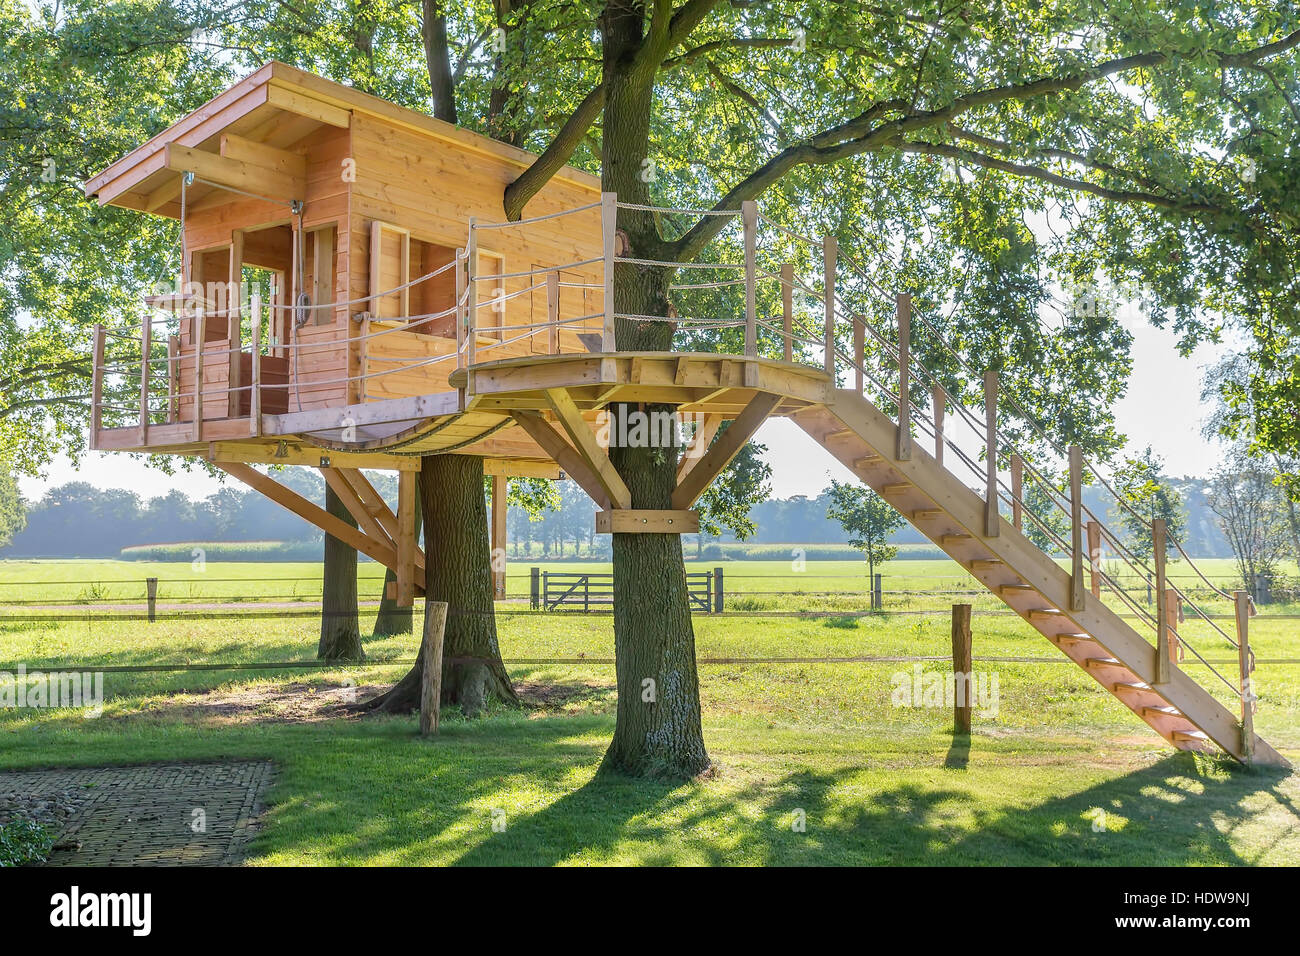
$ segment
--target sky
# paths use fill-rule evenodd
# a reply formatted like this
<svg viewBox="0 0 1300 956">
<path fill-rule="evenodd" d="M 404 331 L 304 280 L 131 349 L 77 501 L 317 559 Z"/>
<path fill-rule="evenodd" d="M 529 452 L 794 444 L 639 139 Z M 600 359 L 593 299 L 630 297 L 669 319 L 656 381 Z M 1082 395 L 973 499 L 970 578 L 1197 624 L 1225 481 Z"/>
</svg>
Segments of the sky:
<svg viewBox="0 0 1300 956">
<path fill-rule="evenodd" d="M 1139 319 L 1124 321 L 1133 333 L 1133 371 L 1125 398 L 1116 407 L 1117 424 L 1129 437 L 1129 451 L 1139 452 L 1149 444 L 1165 461 L 1167 473 L 1174 476 L 1205 476 L 1216 466 L 1216 446 L 1202 438 L 1199 432 L 1210 410 L 1199 400 L 1205 366 L 1213 364 L 1221 347 L 1204 346 L 1187 359 L 1178 357 L 1174 333 L 1156 329 Z M 125 455 L 112 453 L 86 453 L 77 469 L 66 459 L 53 465 L 44 479 L 21 479 L 20 485 L 29 502 L 40 497 L 46 488 L 78 479 L 102 488 L 127 487 L 147 499 L 178 488 L 192 497 L 203 498 L 221 486 L 218 480 L 199 472 L 169 476 Z M 833 479 L 851 480 L 850 473 L 788 419 L 772 419 L 761 428 L 755 438 L 768 447 L 767 459 L 772 468 L 772 495 L 781 499 L 799 494 L 814 497 Z M 968 449 L 978 449 L 972 435 L 970 446 L 956 435 L 953 439 Z"/>
</svg>

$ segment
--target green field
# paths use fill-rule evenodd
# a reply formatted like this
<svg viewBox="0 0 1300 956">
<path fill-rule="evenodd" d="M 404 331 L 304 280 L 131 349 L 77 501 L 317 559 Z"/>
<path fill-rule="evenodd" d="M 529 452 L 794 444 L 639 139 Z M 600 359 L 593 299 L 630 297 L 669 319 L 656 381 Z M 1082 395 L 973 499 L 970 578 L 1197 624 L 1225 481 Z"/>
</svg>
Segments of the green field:
<svg viewBox="0 0 1300 956">
<path fill-rule="evenodd" d="M 92 721 L 73 711 L 0 710 L 0 765 L 6 768 L 248 756 L 271 758 L 278 768 L 266 825 L 254 843 L 254 864 L 507 863 L 611 863 L 1299 864 L 1300 778 L 1172 752 L 1149 729 L 1027 626 L 986 597 L 974 597 L 976 666 L 1000 681 L 997 714 L 979 717 L 969 741 L 951 735 L 947 709 L 893 707 L 891 676 L 914 665 L 890 661 L 814 662 L 813 658 L 933 656 L 941 670 L 950 651 L 946 606 L 971 582 L 951 561 L 904 561 L 886 567 L 886 613 L 868 614 L 864 568 L 857 562 L 811 562 L 800 572 L 784 561 L 727 563 L 728 613 L 695 616 L 706 737 L 718 773 L 687 784 L 648 783 L 595 775 L 614 718 L 613 627 L 609 614 L 535 613 L 521 600 L 501 606 L 500 643 L 527 705 L 470 722 L 447 712 L 439 739 L 419 740 L 413 718 L 344 717 L 336 705 L 399 677 L 416 648 L 412 636 L 367 641 L 368 665 L 354 668 L 108 672 L 106 713 Z M 317 629 L 310 601 L 320 588 L 312 565 L 211 563 L 200 573 L 186 563 L 0 562 L 0 598 L 10 602 L 0 620 L 0 665 L 34 668 L 312 661 Z M 1300 758 L 1300 663 L 1295 606 L 1273 605 L 1251 623 L 1258 659 L 1256 729 L 1294 762 Z M 142 601 L 146 575 L 160 577 L 161 621 L 96 620 L 96 605 Z M 1185 636 L 1231 680 L 1236 652 L 1205 623 L 1188 620 Z M 1184 666 L 1226 702 L 1230 691 L 1191 657 Z M 527 598 L 528 564 L 511 565 L 510 595 Z M 362 564 L 362 595 L 379 593 L 379 567 Z M 509 827 L 493 832 L 492 811 L 504 811 Z M 807 815 L 806 833 L 790 829 L 796 810 Z M 1227 615 L 1227 602 L 1213 601 L 1206 612 Z M 1105 831 L 1093 832 L 1098 809 L 1106 813 Z M 547 570 L 597 570 L 585 562 Z M 256 609 L 259 599 L 287 606 Z"/>
</svg>

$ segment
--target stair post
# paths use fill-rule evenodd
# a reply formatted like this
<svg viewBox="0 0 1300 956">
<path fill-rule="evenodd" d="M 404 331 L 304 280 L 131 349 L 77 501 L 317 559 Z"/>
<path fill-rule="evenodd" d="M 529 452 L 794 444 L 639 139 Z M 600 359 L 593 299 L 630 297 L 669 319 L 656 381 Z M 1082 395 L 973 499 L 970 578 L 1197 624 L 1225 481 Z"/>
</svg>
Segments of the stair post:
<svg viewBox="0 0 1300 956">
<path fill-rule="evenodd" d="M 1082 455 L 1081 448 L 1075 444 L 1068 447 L 1071 519 L 1071 567 L 1070 610 L 1083 611 L 1085 598 L 1084 579 L 1084 548 L 1082 510 Z"/>
<path fill-rule="evenodd" d="M 855 389 L 858 394 L 864 394 L 865 386 L 865 318 L 859 315 L 852 317 Z"/>
<path fill-rule="evenodd" d="M 997 491 L 997 445 L 996 412 L 998 385 L 998 377 L 996 371 L 988 370 L 984 376 L 986 427 L 986 522 L 985 533 L 987 537 L 995 537 L 999 534 L 1000 522 Z"/>
<path fill-rule="evenodd" d="M 604 315 L 602 335 L 602 352 L 612 352 L 616 350 L 614 285 L 615 275 L 615 262 L 617 255 L 617 194 L 613 192 L 603 192 L 601 196 L 601 211 L 604 269 Z"/>
<path fill-rule="evenodd" d="M 898 331 L 899 378 L 899 414 L 896 458 L 901 461 L 910 460 L 912 451 L 911 408 L 909 383 L 910 361 L 910 329 L 911 297 L 909 293 L 898 293 L 896 300 Z"/>
<path fill-rule="evenodd" d="M 476 276 L 478 269 L 477 257 L 478 245 L 476 226 L 476 217 L 470 216 L 469 221 L 469 228 L 465 262 L 466 328 L 465 360 L 467 365 L 474 365 L 477 340 L 477 304 L 476 300 L 477 284 Z"/>
<path fill-rule="evenodd" d="M 943 465 L 944 449 L 944 422 L 946 410 L 946 393 L 942 386 L 936 384 L 932 386 L 932 414 L 935 437 L 935 448 L 934 455 L 937 464 Z"/>
<path fill-rule="evenodd" d="M 793 290 L 794 276 L 792 263 L 783 263 L 780 270 L 782 293 L 782 305 L 784 348 L 784 359 L 787 363 L 792 361 L 793 349 L 792 323 L 793 315 Z"/>
<path fill-rule="evenodd" d="M 1091 519 L 1087 524 L 1087 537 L 1090 566 L 1091 591 L 1094 597 L 1099 599 L 1101 595 L 1101 527 L 1099 522 Z"/>
<path fill-rule="evenodd" d="M 1023 460 L 1019 454 L 1012 454 L 1010 461 L 1011 486 L 1012 494 L 1012 521 L 1014 528 L 1018 531 L 1023 531 Z"/>
<path fill-rule="evenodd" d="M 825 315 L 824 342 L 824 368 L 829 377 L 832 389 L 836 384 L 835 351 L 835 280 L 837 249 L 837 241 L 832 235 L 823 238 L 824 295 Z"/>
<path fill-rule="evenodd" d="M 1168 610 L 1168 604 L 1165 599 L 1166 577 L 1166 545 L 1167 527 L 1165 519 L 1157 518 L 1152 521 L 1153 555 L 1156 579 L 1155 584 L 1157 637 L 1154 684 L 1167 684 L 1170 678 L 1170 652 Z"/>
<path fill-rule="evenodd" d="M 1250 763 L 1254 757 L 1253 738 L 1253 715 L 1256 698 L 1253 691 L 1253 655 L 1249 646 L 1248 624 L 1250 613 L 1250 599 L 1247 592 L 1239 590 L 1234 592 L 1234 605 L 1237 635 L 1239 670 L 1240 679 L 1242 751 L 1245 762 Z"/>
<path fill-rule="evenodd" d="M 743 231 L 744 263 L 745 325 L 744 354 L 749 357 L 757 357 L 756 300 L 756 254 L 758 210 L 756 201 L 751 200 L 741 202 L 741 215 Z"/>
</svg>

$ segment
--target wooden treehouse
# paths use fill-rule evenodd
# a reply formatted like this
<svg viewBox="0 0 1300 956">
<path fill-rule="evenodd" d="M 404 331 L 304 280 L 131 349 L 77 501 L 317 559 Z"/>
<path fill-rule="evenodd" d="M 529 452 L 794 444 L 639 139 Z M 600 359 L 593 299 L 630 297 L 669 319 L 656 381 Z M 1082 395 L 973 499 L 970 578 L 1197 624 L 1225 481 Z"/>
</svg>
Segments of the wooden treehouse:
<svg viewBox="0 0 1300 956">
<path fill-rule="evenodd" d="M 1081 458 L 1071 453 L 1073 491 L 1056 504 L 1071 518 L 1067 569 L 1028 540 L 1022 481 L 1040 476 L 999 439 L 995 378 L 988 376 L 986 465 L 976 463 L 944 433 L 947 410 L 971 416 L 909 358 L 911 304 L 899 296 L 896 327 L 884 332 L 845 311 L 839 288 L 870 276 L 854 263 L 838 261 L 834 239 L 808 239 L 761 216 L 754 202 L 725 213 L 743 262 L 647 263 L 618 255 L 618 215 L 680 212 L 622 205 L 589 175 L 566 167 L 534 198 L 520 222 L 503 222 L 502 192 L 535 158 L 525 152 L 285 65 L 271 62 L 92 178 L 85 188 L 97 201 L 181 221 L 181 275 L 148 298 L 149 318 L 130 338 L 95 329 L 91 448 L 201 457 L 396 572 L 398 600 L 407 605 L 421 592 L 423 560 L 414 535 L 415 475 L 425 454 L 478 455 L 493 478 L 492 547 L 504 549 L 507 476 L 572 477 L 598 503 L 598 532 L 697 532 L 696 500 L 768 417 L 787 415 L 1175 748 L 1223 750 L 1244 761 L 1286 763 L 1254 730 L 1246 613 L 1238 602 L 1239 679 L 1221 678 L 1241 705 L 1239 718 L 1177 663 L 1189 642 L 1177 633 L 1177 608 L 1192 604 L 1164 575 L 1163 543 L 1157 534 L 1156 613 L 1135 613 L 1122 582 L 1101 570 L 1098 544 L 1125 558 L 1122 542 L 1080 504 Z M 703 318 L 673 317 L 676 334 L 743 328 L 737 354 L 615 351 L 615 322 L 668 320 L 614 313 L 615 264 L 677 267 L 685 295 L 720 294 Z M 671 405 L 693 425 L 669 511 L 638 511 L 608 456 L 608 409 L 629 404 Z M 318 467 L 358 522 L 355 529 L 251 466 L 278 463 Z M 399 472 L 398 506 L 390 508 L 360 472 L 364 468 Z M 967 467 L 982 488 L 973 488 L 948 466 Z M 110 402 L 105 395 L 137 394 L 138 402 Z M 760 319 L 760 298 L 774 314 Z"/>
</svg>

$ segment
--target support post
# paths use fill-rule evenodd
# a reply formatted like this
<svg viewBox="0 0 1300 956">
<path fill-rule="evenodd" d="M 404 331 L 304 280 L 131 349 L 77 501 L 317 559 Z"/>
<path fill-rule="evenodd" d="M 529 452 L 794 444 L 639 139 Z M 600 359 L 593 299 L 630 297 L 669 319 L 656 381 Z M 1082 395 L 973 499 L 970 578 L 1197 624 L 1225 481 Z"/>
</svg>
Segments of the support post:
<svg viewBox="0 0 1300 956">
<path fill-rule="evenodd" d="M 477 248 L 476 217 L 470 216 L 469 221 L 468 241 L 465 261 L 466 275 L 465 281 L 466 301 L 466 329 L 465 360 L 467 365 L 474 365 L 477 337 Z"/>
<path fill-rule="evenodd" d="M 417 543 L 415 526 L 416 492 L 416 472 L 400 471 L 398 475 L 397 530 L 396 539 L 398 567 L 395 572 L 397 588 L 396 602 L 399 607 L 411 607 L 414 603 L 416 584 L 415 580 Z"/>
<path fill-rule="evenodd" d="M 1178 627 L 1181 617 L 1181 600 L 1176 590 L 1170 586 L 1165 592 L 1166 615 L 1169 631 L 1169 651 L 1171 664 L 1177 664 L 1182 658 L 1183 654 L 1178 631 Z"/>
<path fill-rule="evenodd" d="M 872 610 L 883 610 L 883 576 L 880 572 L 873 575 L 872 588 Z"/>
<path fill-rule="evenodd" d="M 617 249 L 617 194 L 613 192 L 603 192 L 601 196 L 601 212 L 604 270 L 604 318 L 602 336 L 602 352 L 613 352 L 616 348 L 615 321 L 615 299 L 614 286 Z"/>
<path fill-rule="evenodd" d="M 444 634 L 448 607 L 447 602 L 431 602 L 426 610 L 424 631 L 421 649 L 422 679 L 420 701 L 420 731 L 422 736 L 437 734 L 439 726 Z"/>
<path fill-rule="evenodd" d="M 863 394 L 865 386 L 865 319 L 861 316 L 852 317 L 853 338 L 855 387 L 858 394 Z"/>
<path fill-rule="evenodd" d="M 556 270 L 551 270 L 546 277 L 547 313 L 547 354 L 560 354 L 560 332 L 559 328 L 560 312 L 560 273 Z"/>
<path fill-rule="evenodd" d="M 956 733 L 970 735 L 972 728 L 973 667 L 972 656 L 972 636 L 971 627 L 972 605 L 955 603 L 952 607 L 951 631 L 954 683 L 954 729 Z"/>
<path fill-rule="evenodd" d="M 1012 496 L 1012 515 L 1014 528 L 1018 531 L 1023 531 L 1023 459 L 1017 454 L 1012 454 L 1010 461 Z"/>
<path fill-rule="evenodd" d="M 836 383 L 835 338 L 835 281 L 837 250 L 837 240 L 830 235 L 823 238 L 823 257 L 825 321 L 824 326 L 824 368 L 830 378 L 832 388 Z"/>
<path fill-rule="evenodd" d="M 93 341 L 93 351 L 89 446 L 91 450 L 97 449 L 99 444 L 99 434 L 102 424 L 102 403 L 105 343 L 106 333 L 103 325 L 98 323 L 94 326 Z"/>
<path fill-rule="evenodd" d="M 1157 620 L 1157 642 L 1155 654 L 1155 673 L 1154 684 L 1167 684 L 1170 678 L 1170 654 L 1168 604 L 1164 597 L 1166 586 L 1166 540 L 1167 530 L 1165 518 L 1152 520 L 1153 551 L 1156 579 L 1155 585 Z"/>
<path fill-rule="evenodd" d="M 793 338 L 792 333 L 793 311 L 793 290 L 794 276 L 792 263 L 783 263 L 780 270 L 782 291 L 784 354 L 784 360 L 790 363 L 793 359 Z"/>
<path fill-rule="evenodd" d="M 260 293 L 254 293 L 251 298 L 251 333 L 252 337 L 250 371 L 249 431 L 252 436 L 261 435 L 261 381 L 262 373 L 261 358 L 262 302 Z"/>
<path fill-rule="evenodd" d="M 1082 449 L 1076 445 L 1070 445 L 1068 450 L 1069 466 L 1069 473 L 1071 536 L 1071 564 L 1070 609 L 1077 611 L 1084 609 L 1085 594 L 1084 579 L 1084 546 L 1082 508 Z"/>
<path fill-rule="evenodd" d="M 1253 713 L 1256 699 L 1253 688 L 1253 656 L 1249 644 L 1250 597 L 1246 591 L 1234 591 L 1234 606 L 1237 636 L 1241 702 L 1241 724 L 1242 744 L 1241 748 L 1244 760 L 1249 763 L 1254 755 Z"/>
<path fill-rule="evenodd" d="M 741 202 L 741 213 L 744 251 L 745 333 L 744 354 L 749 357 L 757 357 L 756 292 L 756 259 L 758 210 L 756 201 L 751 200 Z"/>
<path fill-rule="evenodd" d="M 724 606 L 724 573 L 722 567 L 715 567 L 714 572 L 714 613 L 722 613 Z"/>
<path fill-rule="evenodd" d="M 993 537 L 998 535 L 1000 528 L 1000 518 L 997 491 L 997 451 L 996 411 L 997 405 L 998 379 L 996 371 L 988 370 L 984 376 L 985 407 L 986 419 L 986 491 L 985 528 L 986 536 Z"/>
<path fill-rule="evenodd" d="M 910 385 L 910 331 L 911 297 L 909 293 L 899 293 L 896 300 L 898 332 L 899 378 L 898 396 L 899 400 L 899 409 L 896 459 L 901 461 L 910 460 L 912 448 Z"/>
<path fill-rule="evenodd" d="M 530 609 L 535 610 L 539 610 L 541 598 L 540 589 L 540 568 L 533 566 L 530 570 Z"/>
<path fill-rule="evenodd" d="M 932 386 L 932 412 L 935 434 L 934 456 L 937 463 L 942 465 L 944 460 L 944 433 L 946 409 L 946 393 L 942 386 L 936 384 Z"/>
<path fill-rule="evenodd" d="M 1090 567 L 1091 590 L 1094 598 L 1100 599 L 1101 593 L 1101 531 L 1100 522 L 1091 519 L 1087 524 L 1087 537 Z"/>
<path fill-rule="evenodd" d="M 465 265 L 467 258 L 465 249 L 456 250 L 454 273 L 455 277 L 455 293 L 456 323 L 455 340 L 457 352 L 456 368 L 464 368 L 466 363 L 464 348 L 467 325 L 467 317 L 465 307 L 466 280 Z"/>
<path fill-rule="evenodd" d="M 238 229 L 233 231 L 229 257 L 228 270 L 226 314 L 227 322 L 227 418 L 238 418 L 239 390 L 241 385 L 242 313 L 242 266 L 244 242 L 244 231 Z M 317 232 L 318 245 L 322 234 Z"/>
<path fill-rule="evenodd" d="M 146 577 L 147 604 L 147 614 L 148 620 L 151 624 L 156 621 L 156 605 L 158 581 L 158 577 Z"/>
<path fill-rule="evenodd" d="M 138 444 L 142 446 L 146 445 L 148 440 L 149 414 L 150 354 L 152 343 L 152 321 L 150 316 L 145 315 L 142 320 L 141 339 L 142 355 L 141 359 L 140 402 L 140 419 L 138 433 Z"/>
<path fill-rule="evenodd" d="M 508 478 L 503 475 L 492 476 L 491 513 L 491 560 L 494 600 L 504 600 L 506 587 L 506 555 Z"/>
<path fill-rule="evenodd" d="M 193 432 L 195 441 L 201 441 L 203 429 L 203 385 L 206 325 L 206 314 L 201 306 L 196 312 L 195 323 L 196 336 L 195 343 L 195 375 L 193 395 L 193 405 L 195 418 Z"/>
</svg>

